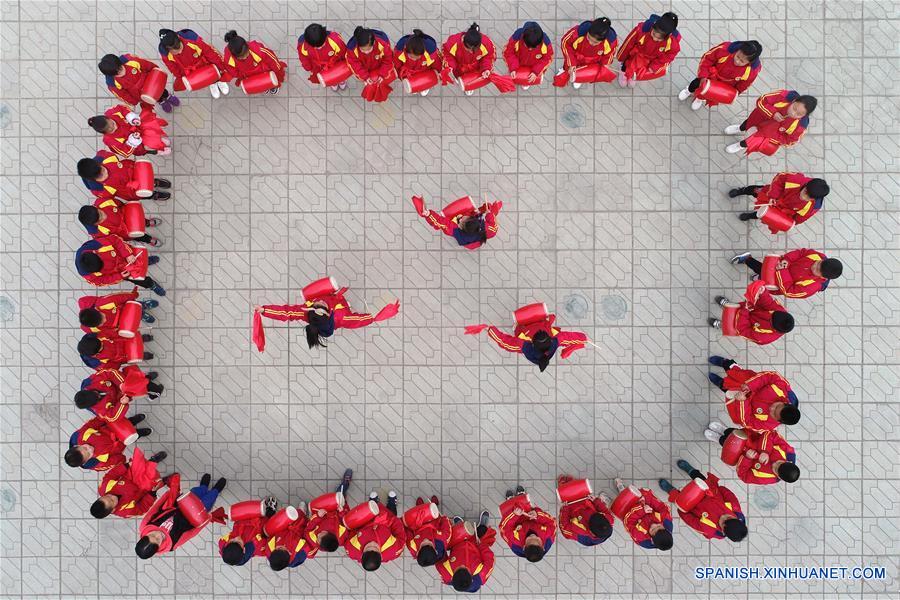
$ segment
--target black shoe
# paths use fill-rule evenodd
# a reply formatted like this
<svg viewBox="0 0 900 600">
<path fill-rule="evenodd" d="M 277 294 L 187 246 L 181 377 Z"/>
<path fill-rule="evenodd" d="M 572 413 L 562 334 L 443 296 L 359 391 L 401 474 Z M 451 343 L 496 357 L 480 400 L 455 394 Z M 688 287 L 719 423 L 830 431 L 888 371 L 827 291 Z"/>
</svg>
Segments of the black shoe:
<svg viewBox="0 0 900 600">
<path fill-rule="evenodd" d="M 227 483 L 227 482 L 226 478 L 219 478 L 216 482 L 213 488 L 221 492 L 225 487 Z"/>
<path fill-rule="evenodd" d="M 156 255 L 152 255 L 148 257 L 148 265 L 154 265 L 159 263 L 160 261 L 160 256 Z"/>
<path fill-rule="evenodd" d="M 155 371 L 150 371 L 145 374 L 146 377 L 148 381 L 153 381 L 157 379 L 159 375 L 159 373 Z"/>
<path fill-rule="evenodd" d="M 137 431 L 138 437 L 145 437 L 149 436 L 152 432 L 151 428 L 139 428 L 135 430 Z"/>
<path fill-rule="evenodd" d="M 728 303 L 728 299 L 722 295 L 718 295 L 714 298 L 714 302 L 718 305 L 724 307 L 725 304 Z"/>
<path fill-rule="evenodd" d="M 153 340 L 153 336 L 150 334 L 142 334 L 142 339 L 144 342 L 148 342 Z"/>
<path fill-rule="evenodd" d="M 739 215 L 739 219 L 742 221 L 747 221 L 752 220 L 757 218 L 757 216 L 755 212 L 744 212 Z"/>
<path fill-rule="evenodd" d="M 525 493 L 525 489 L 522 485 L 518 485 L 515 489 L 515 493 L 516 495 L 520 495 Z"/>
<path fill-rule="evenodd" d="M 149 459 L 150 462 L 157 463 L 161 462 L 167 458 L 167 453 L 163 450 L 152 455 Z"/>
<path fill-rule="evenodd" d="M 743 195 L 743 188 L 734 188 L 730 190 L 729 190 L 728 194 L 729 198 L 735 198 L 741 195 Z"/>
<path fill-rule="evenodd" d="M 162 191 L 157 191 L 152 194 L 150 198 L 159 201 L 163 201 L 167 200 L 171 198 L 171 193 Z"/>
<path fill-rule="evenodd" d="M 146 417 L 146 415 L 142 413 L 139 413 L 128 418 L 128 420 L 133 424 L 131 425 L 136 425 L 144 421 Z"/>
<path fill-rule="evenodd" d="M 485 510 L 480 514 L 478 523 L 479 527 L 487 527 L 490 517 L 489 511 Z"/>
<path fill-rule="evenodd" d="M 205 473 L 201 478 L 200 483 L 201 486 L 208 488 L 210 484 L 211 480 L 211 476 L 209 473 Z"/>
<path fill-rule="evenodd" d="M 678 468 L 684 472 L 689 475 L 695 470 L 693 466 L 687 461 L 683 459 L 679 459 L 676 464 Z"/>
<path fill-rule="evenodd" d="M 154 358 L 154 354 L 151 352 L 144 352 L 143 355 L 143 360 L 151 360 Z"/>
<path fill-rule="evenodd" d="M 154 181 L 154 187 L 161 189 L 171 189 L 171 183 L 168 179 L 156 178 Z"/>
<path fill-rule="evenodd" d="M 278 500 L 274 496 L 270 496 L 263 499 L 264 513 L 266 517 L 270 517 L 276 513 L 278 509 Z"/>
<path fill-rule="evenodd" d="M 514 496 L 514 494 L 513 490 L 509 489 L 505 491 L 505 498 L 508 499 Z"/>
</svg>

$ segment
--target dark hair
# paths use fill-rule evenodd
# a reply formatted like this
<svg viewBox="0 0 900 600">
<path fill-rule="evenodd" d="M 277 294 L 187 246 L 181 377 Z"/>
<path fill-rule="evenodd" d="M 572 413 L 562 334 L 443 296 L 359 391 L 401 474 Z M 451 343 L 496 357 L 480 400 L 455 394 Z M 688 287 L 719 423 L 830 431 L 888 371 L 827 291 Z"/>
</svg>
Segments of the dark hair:
<svg viewBox="0 0 900 600">
<path fill-rule="evenodd" d="M 428 546 L 422 546 L 420 549 L 416 559 L 419 566 L 426 567 L 435 565 L 437 561 L 437 554 L 434 547 Z"/>
<path fill-rule="evenodd" d="M 598 512 L 590 516 L 588 524 L 590 530 L 593 535 L 598 538 L 606 538 L 610 536 L 612 532 L 612 526 L 606 516 Z"/>
<path fill-rule="evenodd" d="M 833 258 L 827 258 L 821 262 L 821 268 L 822 276 L 828 279 L 835 279 L 841 276 L 843 268 L 843 266 L 840 260 Z"/>
<path fill-rule="evenodd" d="M 102 348 L 102 344 L 95 334 L 85 334 L 77 344 L 78 354 L 92 356 L 100 352 Z"/>
<path fill-rule="evenodd" d="M 159 548 L 158 544 L 152 543 L 147 536 L 142 536 L 135 546 L 135 551 L 138 557 L 145 560 L 153 557 Z"/>
<path fill-rule="evenodd" d="M 772 315 L 772 325 L 775 330 L 784 333 L 788 333 L 794 329 L 795 323 L 793 316 L 785 311 L 774 311 Z"/>
<path fill-rule="evenodd" d="M 405 52 L 417 55 L 422 55 L 425 51 L 425 37 L 423 32 L 419 29 L 414 29 L 412 34 L 408 39 L 405 46 Z"/>
<path fill-rule="evenodd" d="M 743 53 L 750 62 L 754 62 L 761 55 L 762 47 L 758 41 L 754 40 L 740 42 L 739 51 Z"/>
<path fill-rule="evenodd" d="M 102 498 L 99 498 L 91 504 L 90 511 L 91 515 L 97 519 L 102 519 L 106 517 L 113 512 L 114 506 L 112 508 L 108 507 L 102 500 Z"/>
<path fill-rule="evenodd" d="M 748 532 L 746 524 L 737 518 L 731 518 L 726 520 L 723 529 L 725 536 L 730 540 L 734 542 L 740 542 L 745 538 Z"/>
<path fill-rule="evenodd" d="M 101 173 L 101 166 L 97 161 L 92 158 L 81 158 L 77 164 L 77 172 L 80 177 L 87 179 L 94 179 Z"/>
<path fill-rule="evenodd" d="M 362 552 L 361 563 L 365 571 L 374 571 L 381 567 L 382 557 L 380 552 L 373 550 Z"/>
<path fill-rule="evenodd" d="M 785 462 L 778 468 L 777 472 L 779 479 L 788 483 L 796 482 L 800 476 L 800 470 L 795 463 Z"/>
<path fill-rule="evenodd" d="M 591 25 L 589 26 L 588 33 L 596 38 L 602 39 L 606 39 L 608 33 L 611 26 L 611 21 L 606 17 L 602 17 L 592 21 Z"/>
<path fill-rule="evenodd" d="M 99 220 L 100 212 L 95 206 L 90 205 L 86 205 L 79 208 L 78 218 L 79 222 L 84 225 L 87 226 L 95 225 Z"/>
<path fill-rule="evenodd" d="M 667 36 L 673 33 L 677 29 L 678 21 L 678 16 L 671 12 L 666 12 L 653 24 L 652 29 Z"/>
<path fill-rule="evenodd" d="M 303 36 L 304 36 L 304 41 L 316 48 L 321 47 L 325 42 L 328 35 L 328 31 L 323 25 L 316 23 L 312 23 L 305 28 Z"/>
<path fill-rule="evenodd" d="M 546 331 L 540 330 L 533 335 L 532 344 L 535 349 L 540 352 L 545 352 L 549 350 L 551 346 L 551 337 Z"/>
<path fill-rule="evenodd" d="M 485 243 L 487 239 L 487 235 L 485 223 L 483 218 L 480 214 L 469 218 L 464 221 L 461 226 L 460 229 L 467 234 L 472 235 L 478 235 L 481 243 Z"/>
<path fill-rule="evenodd" d="M 804 188 L 811 197 L 818 198 L 823 198 L 829 194 L 830 188 L 824 179 L 817 178 L 813 178 L 804 185 Z"/>
<path fill-rule="evenodd" d="M 280 571 L 287 568 L 290 562 L 290 554 L 286 549 L 280 548 L 271 552 L 269 558 L 269 564 L 273 571 Z"/>
<path fill-rule="evenodd" d="M 542 546 L 538 545 L 528 545 L 523 549 L 524 556 L 528 561 L 533 563 L 538 562 L 545 556 L 545 552 Z"/>
<path fill-rule="evenodd" d="M 168 29 L 160 29 L 159 32 L 160 45 L 165 49 L 170 49 L 178 47 L 181 45 L 180 39 L 175 31 Z"/>
<path fill-rule="evenodd" d="M 82 409 L 86 409 L 98 403 L 102 397 L 97 391 L 89 390 L 79 390 L 74 397 L 74 401 L 77 408 Z"/>
<path fill-rule="evenodd" d="M 306 340 L 310 349 L 317 347 L 325 347 L 328 345 L 324 343 L 324 338 L 320 335 L 318 327 L 312 323 L 308 323 L 305 328 Z"/>
<path fill-rule="evenodd" d="M 652 535 L 653 544 L 658 550 L 667 551 L 673 547 L 673 537 L 670 531 L 664 528 Z"/>
<path fill-rule="evenodd" d="M 319 548 L 326 552 L 333 552 L 337 550 L 339 546 L 339 539 L 331 532 L 323 532 L 318 538 Z"/>
<path fill-rule="evenodd" d="M 545 371 L 548 366 L 549 366 L 550 358 L 551 357 L 543 356 L 539 358 L 538 363 L 539 371 L 541 372 Z"/>
<path fill-rule="evenodd" d="M 221 555 L 225 563 L 229 565 L 235 566 L 239 565 L 243 558 L 244 554 L 244 549 L 237 541 L 230 541 L 222 548 Z"/>
<path fill-rule="evenodd" d="M 88 119 L 88 125 L 94 129 L 97 133 L 103 133 L 108 123 L 108 119 L 102 115 L 93 116 Z"/>
<path fill-rule="evenodd" d="M 115 76 L 122 65 L 122 62 L 119 57 L 113 54 L 107 54 L 103 56 L 98 64 L 98 67 L 102 74 L 110 77 Z"/>
<path fill-rule="evenodd" d="M 478 24 L 473 22 L 463 36 L 463 42 L 466 47 L 471 48 L 476 48 L 480 46 L 482 42 L 482 36 Z"/>
<path fill-rule="evenodd" d="M 102 260 L 95 252 L 86 252 L 81 254 L 78 260 L 82 272 L 97 272 L 101 270 L 103 266 Z"/>
<path fill-rule="evenodd" d="M 67 450 L 64 455 L 64 460 L 69 467 L 79 467 L 84 464 L 85 460 L 81 452 L 80 447 L 74 446 Z"/>
<path fill-rule="evenodd" d="M 803 104 L 807 112 L 807 116 L 813 113 L 817 106 L 817 99 L 810 95 L 801 95 L 794 99 L 794 102 L 799 102 Z"/>
<path fill-rule="evenodd" d="M 544 33 L 540 26 L 535 23 L 527 26 L 523 29 L 522 39 L 526 46 L 530 48 L 535 48 L 543 41 Z"/>
<path fill-rule="evenodd" d="M 466 568 L 461 567 L 454 572 L 451 579 L 451 584 L 454 589 L 459 592 L 465 592 L 469 590 L 473 582 L 473 578 L 470 572 Z"/>
<path fill-rule="evenodd" d="M 353 37 L 358 47 L 363 47 L 368 46 L 374 43 L 375 36 L 372 30 L 358 25 L 354 30 Z"/>
<path fill-rule="evenodd" d="M 228 48 L 232 55 L 239 55 L 243 53 L 247 46 L 246 40 L 242 37 L 238 36 L 236 30 L 230 30 L 225 34 L 224 39 L 228 46 Z"/>
<path fill-rule="evenodd" d="M 801 414 L 798 408 L 791 404 L 785 404 L 782 408 L 780 415 L 779 422 L 786 425 L 794 425 L 800 421 Z"/>
</svg>

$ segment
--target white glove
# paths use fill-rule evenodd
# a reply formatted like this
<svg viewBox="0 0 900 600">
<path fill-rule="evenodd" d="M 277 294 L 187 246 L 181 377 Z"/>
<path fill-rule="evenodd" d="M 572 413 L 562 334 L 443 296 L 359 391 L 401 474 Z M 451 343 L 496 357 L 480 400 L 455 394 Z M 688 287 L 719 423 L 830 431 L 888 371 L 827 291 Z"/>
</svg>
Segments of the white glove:
<svg viewBox="0 0 900 600">
<path fill-rule="evenodd" d="M 126 122 L 131 125 L 136 126 L 140 126 L 141 122 L 140 116 L 136 113 L 130 111 L 125 117 Z"/>
<path fill-rule="evenodd" d="M 131 133 L 126 141 L 127 145 L 133 148 L 137 147 L 141 145 L 142 141 L 140 134 L 136 133 Z"/>
</svg>

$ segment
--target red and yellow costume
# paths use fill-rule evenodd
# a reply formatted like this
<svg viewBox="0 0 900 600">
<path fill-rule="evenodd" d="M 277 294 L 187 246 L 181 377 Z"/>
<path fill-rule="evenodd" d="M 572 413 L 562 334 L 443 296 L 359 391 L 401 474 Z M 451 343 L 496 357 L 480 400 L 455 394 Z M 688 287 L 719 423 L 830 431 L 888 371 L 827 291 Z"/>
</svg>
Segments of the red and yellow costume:
<svg viewBox="0 0 900 600">
<path fill-rule="evenodd" d="M 794 100 L 800 96 L 798 92 L 791 90 L 779 90 L 762 95 L 757 101 L 756 107 L 745 121 L 745 130 L 755 126 L 756 131 L 745 139 L 747 154 L 763 149 L 766 154 L 772 154 L 779 148 L 793 146 L 802 138 L 809 125 L 809 117 L 792 118 L 787 115 L 788 109 Z M 782 121 L 778 121 L 773 117 L 778 114 L 784 117 Z"/>
<path fill-rule="evenodd" d="M 138 294 L 136 286 L 131 292 L 118 292 L 101 296 L 83 296 L 78 301 L 78 307 L 79 311 L 87 309 L 97 309 L 102 315 L 104 320 L 99 327 L 89 327 L 82 325 L 81 329 L 86 333 L 100 333 L 106 335 L 115 335 L 118 330 L 118 320 L 120 311 L 127 301 L 137 300 Z"/>
<path fill-rule="evenodd" d="M 533 337 L 540 331 L 546 332 L 551 338 L 550 356 L 554 355 L 557 349 L 562 348 L 561 358 L 566 359 L 574 352 L 585 347 L 588 338 L 583 332 L 571 331 L 564 331 L 560 328 L 554 326 L 555 315 L 551 314 L 542 320 L 526 324 L 517 324 L 512 336 L 491 325 L 477 325 L 467 326 L 466 334 L 476 334 L 486 328 L 490 339 L 496 343 L 498 347 L 509 352 L 522 354 L 531 362 L 538 364 L 539 356 L 532 344 Z"/>
<path fill-rule="evenodd" d="M 406 43 L 413 36 L 407 35 L 399 39 L 394 50 L 394 67 L 399 79 L 405 79 L 418 72 L 432 70 L 440 74 L 444 67 L 443 59 L 439 48 L 433 37 L 425 35 L 423 39 L 426 52 L 415 61 L 411 60 L 406 50 Z"/>
<path fill-rule="evenodd" d="M 166 120 L 158 118 L 151 107 L 143 106 L 140 114 L 134 113 L 127 105 L 119 104 L 112 107 L 103 114 L 116 125 L 115 131 L 103 134 L 103 143 L 114 153 L 121 158 L 146 155 L 149 151 L 155 152 L 163 149 L 168 146 L 168 140 L 162 128 L 169 124 Z M 129 143 L 129 137 L 134 134 L 140 137 L 140 142 L 136 147 Z M 135 117 L 140 118 L 140 125 L 131 124 Z"/>
<path fill-rule="evenodd" d="M 303 34 L 298 38 L 297 51 L 302 68 L 310 73 L 309 82 L 318 83 L 317 75 L 323 71 L 346 59 L 347 47 L 340 34 L 334 31 L 329 31 L 325 41 L 321 46 L 315 47 L 306 42 Z"/>
<path fill-rule="evenodd" d="M 83 183 L 91 192 L 95 196 L 99 198 L 109 198 L 113 197 L 125 201 L 134 201 L 142 199 L 135 192 L 133 180 L 134 161 L 130 159 L 123 159 L 106 150 L 100 150 L 93 159 L 107 170 L 107 178 L 102 181 L 98 181 L 82 178 Z"/>
<path fill-rule="evenodd" d="M 397 76 L 394 66 L 393 53 L 389 39 L 385 33 L 374 29 L 374 48 L 368 53 L 360 52 L 355 38 L 351 38 L 347 45 L 346 60 L 355 76 L 366 84 L 361 93 L 362 97 L 368 101 L 384 102 L 392 91 L 390 84 Z M 374 83 L 379 77 L 383 80 L 379 83 Z"/>
<path fill-rule="evenodd" d="M 757 77 L 761 69 L 761 62 L 758 58 L 748 65 L 740 66 L 736 65 L 734 60 L 736 53 L 740 50 L 741 42 L 724 42 L 707 51 L 702 57 L 697 72 L 697 79 L 708 79 L 725 83 L 737 90 L 738 94 L 742 93 L 750 87 Z M 719 103 L 706 98 L 706 105 L 713 106 Z"/>
<path fill-rule="evenodd" d="M 557 524 L 553 516 L 539 508 L 533 506 L 526 494 L 520 494 L 509 499 L 500 505 L 501 521 L 499 527 L 501 537 L 517 556 L 524 557 L 524 550 L 525 538 L 530 534 L 536 534 L 541 540 L 543 549 L 545 553 L 551 548 L 555 540 Z M 514 511 L 519 507 L 523 512 L 519 515 Z"/>
<path fill-rule="evenodd" d="M 737 498 L 733 492 L 720 484 L 717 476 L 708 473 L 705 481 L 709 489 L 697 505 L 688 512 L 678 510 L 679 515 L 685 524 L 699 532 L 708 539 L 721 539 L 725 537 L 724 532 L 720 529 L 719 520 L 726 515 L 737 518 L 744 523 L 745 518 Z M 672 490 L 669 494 L 669 502 L 675 502 L 678 497 L 679 490 Z"/>
<path fill-rule="evenodd" d="M 307 529 L 309 523 L 306 514 L 298 509 L 299 517 L 286 528 L 268 539 L 265 549 L 265 555 L 269 556 L 279 548 L 286 550 L 290 556 L 288 567 L 292 568 L 304 563 L 308 559 L 314 557 L 318 551 L 318 544 L 308 537 Z"/>
<path fill-rule="evenodd" d="M 611 525 L 614 521 L 614 517 L 608 507 L 599 497 L 588 496 L 575 502 L 566 503 L 561 506 L 558 520 L 560 533 L 567 539 L 573 540 L 584 546 L 593 546 L 604 542 L 609 536 L 602 538 L 595 537 L 589 527 L 589 520 L 593 515 L 598 513 L 604 516 Z"/>
<path fill-rule="evenodd" d="M 195 516 L 195 519 L 203 517 L 196 526 L 185 515 L 178 500 L 180 495 L 180 475 L 176 473 L 167 478 L 167 492 L 155 502 L 144 516 L 139 527 L 139 536 L 144 537 L 153 532 L 161 532 L 164 537 L 155 554 L 158 555 L 176 550 L 198 534 L 212 522 L 225 523 L 224 512 L 221 508 Z M 202 504 L 206 511 L 210 511 L 218 494 L 218 490 L 211 490 L 198 486 L 189 492 Z"/>
<path fill-rule="evenodd" d="M 780 294 L 792 298 L 808 298 L 826 289 L 830 280 L 824 277 L 816 276 L 812 271 L 812 266 L 817 263 L 823 261 L 827 258 L 823 253 L 807 248 L 801 248 L 789 252 L 781 256 L 779 263 L 775 270 L 775 284 L 777 288 L 772 294 Z"/>
<path fill-rule="evenodd" d="M 432 228 L 454 238 L 459 245 L 471 250 L 479 248 L 482 244 L 480 234 L 469 234 L 460 229 L 459 224 L 461 217 L 479 217 L 483 214 L 485 241 L 496 236 L 499 230 L 497 217 L 504 204 L 500 201 L 490 203 L 485 203 L 478 208 L 467 212 L 448 217 L 441 212 L 430 210 L 425 210 L 425 214 L 421 215 Z"/>
<path fill-rule="evenodd" d="M 496 55 L 495 45 L 487 35 L 482 34 L 482 43 L 475 51 L 471 51 L 464 45 L 463 38 L 466 32 L 460 32 L 450 36 L 443 45 L 443 56 L 445 63 L 455 77 L 471 73 L 483 73 L 487 71 L 492 71 Z"/>
<path fill-rule="evenodd" d="M 593 46 L 587 39 L 587 34 L 593 21 L 585 21 L 569 29 L 563 36 L 560 45 L 564 60 L 563 69 L 567 70 L 571 68 L 593 64 L 607 65 L 613 60 L 618 43 L 616 31 L 610 27 L 605 39 Z"/>
<path fill-rule="evenodd" d="M 726 408 L 733 422 L 746 429 L 754 431 L 770 431 L 776 429 L 780 423 L 770 415 L 770 406 L 775 403 L 798 405 L 798 399 L 787 380 L 780 374 L 774 371 L 757 372 L 734 365 L 727 370 L 723 385 L 726 390 Z M 736 400 L 732 392 L 740 390 L 746 385 L 749 389 L 744 400 Z"/>
<path fill-rule="evenodd" d="M 754 206 L 758 208 L 765 206 L 772 206 L 792 216 L 795 224 L 803 223 L 811 217 L 823 207 L 823 198 L 812 198 L 805 200 L 799 196 L 803 188 L 812 179 L 799 172 L 783 172 L 777 174 L 770 183 L 757 190 Z"/>
<path fill-rule="evenodd" d="M 744 430 L 747 436 L 742 452 L 735 467 L 738 478 L 745 483 L 759 485 L 765 485 L 777 483 L 780 481 L 773 468 L 773 462 L 784 461 L 793 463 L 797 460 L 794 448 L 776 431 L 756 432 L 748 430 Z"/>
<path fill-rule="evenodd" d="M 137 366 L 126 366 L 122 371 L 112 368 L 101 368 L 82 381 L 80 390 L 85 391 L 94 391 L 104 395 L 99 402 L 88 409 L 96 416 L 105 421 L 110 422 L 126 416 L 130 405 L 131 396 L 127 392 L 132 390 L 122 388 L 128 376 L 147 379 Z"/>
<path fill-rule="evenodd" d="M 263 529 L 269 518 L 261 515 L 256 517 L 235 520 L 231 531 L 221 536 L 218 541 L 220 555 L 227 544 L 234 538 L 240 538 L 243 543 L 244 554 L 242 560 L 236 566 L 246 564 L 253 556 L 266 556 L 268 540 Z"/>
<path fill-rule="evenodd" d="M 177 92 L 185 89 L 182 78 L 191 74 L 196 70 L 213 64 L 220 73 L 219 81 L 226 82 L 231 80 L 232 76 L 226 68 L 222 57 L 218 51 L 195 32 L 189 29 L 183 29 L 175 32 L 182 45 L 182 51 L 176 54 L 159 45 L 158 49 L 163 62 L 174 76 L 173 89 Z"/>
<path fill-rule="evenodd" d="M 656 548 L 649 530 L 656 524 L 662 525 L 665 529 L 671 533 L 673 529 L 673 525 L 669 506 L 657 498 L 650 489 L 640 488 L 641 497 L 637 502 L 624 516 L 622 520 L 624 527 L 636 545 L 649 549 Z"/>
<path fill-rule="evenodd" d="M 332 511 L 326 511 L 324 515 L 319 516 L 317 511 L 311 511 L 304 534 L 307 541 L 306 550 L 307 556 L 311 558 L 315 555 L 319 547 L 319 537 L 325 533 L 333 534 L 336 538 L 341 546 L 344 545 L 350 532 L 343 524 L 343 517 L 349 510 L 345 505 L 343 508 Z"/>
<path fill-rule="evenodd" d="M 427 540 L 432 542 L 439 561 L 445 558 L 451 535 L 451 523 L 448 517 L 441 515 L 437 519 L 424 523 L 418 525 L 415 529 L 408 527 L 406 529 L 406 543 L 412 558 L 417 559 L 422 541 Z"/>
<path fill-rule="evenodd" d="M 357 530 L 351 532 L 344 543 L 348 556 L 353 560 L 361 563 L 364 549 L 370 542 L 376 542 L 380 550 L 382 564 L 396 559 L 402 554 L 406 540 L 406 530 L 401 520 L 384 506 L 379 504 L 379 512 L 372 521 Z"/>
<path fill-rule="evenodd" d="M 533 84 L 539 84 L 544 73 L 551 64 L 553 56 L 553 48 L 549 37 L 544 32 L 542 41 L 534 48 L 528 47 L 522 39 L 523 34 L 525 29 L 537 23 L 529 21 L 513 33 L 506 44 L 503 55 L 510 73 L 514 72 L 518 73 L 523 72 L 534 73 L 537 77 Z"/>
<path fill-rule="evenodd" d="M 492 574 L 495 562 L 495 557 L 491 547 L 496 539 L 496 531 L 492 528 L 487 528 L 483 536 L 479 536 L 470 534 L 458 535 L 459 528 L 451 538 L 447 556 L 435 565 L 444 584 L 451 585 L 453 575 L 458 568 L 463 567 L 472 575 L 472 584 L 466 592 L 472 593 L 476 592 L 485 584 Z"/>
<path fill-rule="evenodd" d="M 111 494 L 117 497 L 117 503 L 111 514 L 124 518 L 135 517 L 143 515 L 148 511 L 156 500 L 156 491 L 164 484 L 158 472 L 156 463 L 147 460 L 140 448 L 135 448 L 132 459 L 126 463 L 118 464 L 105 472 L 98 486 L 98 496 Z"/>
<path fill-rule="evenodd" d="M 739 303 L 739 307 L 735 319 L 735 327 L 739 335 L 759 345 L 765 345 L 775 341 L 782 337 L 784 333 L 776 330 L 772 324 L 773 313 L 778 311 L 785 312 L 784 306 L 774 299 L 771 293 L 767 290 L 762 282 L 757 281 L 750 284 L 745 295 L 745 300 Z"/>
<path fill-rule="evenodd" d="M 86 242 L 76 251 L 76 266 L 79 262 L 78 258 L 85 252 L 94 252 L 101 258 L 102 266 L 101 271 L 89 273 L 79 271 L 80 275 L 89 283 L 96 286 L 102 286 L 111 285 L 123 281 L 126 277 L 130 279 L 140 279 L 146 276 L 147 254 L 145 249 L 132 246 L 116 235 L 98 235 L 93 239 Z"/>
<path fill-rule="evenodd" d="M 626 38 L 619 50 L 617 58 L 624 66 L 624 71 L 628 79 L 647 80 L 655 79 L 665 75 L 669 66 L 680 51 L 681 34 L 676 30 L 661 41 L 656 41 L 651 34 L 652 26 L 660 19 L 658 15 L 653 14 L 647 20 L 636 25 Z"/>
<path fill-rule="evenodd" d="M 83 470 L 106 471 L 127 461 L 123 453 L 126 447 L 104 420 L 98 417 L 94 417 L 86 422 L 75 432 L 70 436 L 69 447 L 89 445 L 93 448 L 92 456 L 81 466 Z"/>
<path fill-rule="evenodd" d="M 223 59 L 228 78 L 235 78 L 235 85 L 239 86 L 245 78 L 264 72 L 275 72 L 279 87 L 284 81 L 286 76 L 286 63 L 280 60 L 275 53 L 258 41 L 248 40 L 247 45 L 249 49 L 248 55 L 243 59 L 236 58 L 226 46 Z"/>
<path fill-rule="evenodd" d="M 141 95 L 145 79 L 152 70 L 160 68 L 154 62 L 131 54 L 122 54 L 119 58 L 125 70 L 124 74 L 120 76 L 104 76 L 108 88 L 116 97 L 130 105 L 135 106 L 141 103 Z"/>
</svg>

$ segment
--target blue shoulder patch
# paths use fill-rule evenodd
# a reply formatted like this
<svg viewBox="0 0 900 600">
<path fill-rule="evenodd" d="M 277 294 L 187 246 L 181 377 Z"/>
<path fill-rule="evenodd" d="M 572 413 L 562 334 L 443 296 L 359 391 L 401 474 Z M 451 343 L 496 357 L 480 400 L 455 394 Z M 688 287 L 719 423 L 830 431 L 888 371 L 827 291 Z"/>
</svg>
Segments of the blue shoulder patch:
<svg viewBox="0 0 900 600">
<path fill-rule="evenodd" d="M 606 38 L 608 42 L 612 42 L 616 40 L 617 38 L 617 34 L 615 30 L 611 27 L 610 28 Z"/>
<path fill-rule="evenodd" d="M 816 198 L 814 203 L 814 207 L 816 210 L 820 210 L 823 206 L 824 202 L 824 198 Z"/>
<path fill-rule="evenodd" d="M 731 41 L 733 42 L 729 42 L 729 44 L 726 49 L 728 53 L 733 54 L 737 52 L 740 48 L 740 46 L 742 42 L 738 41 Z"/>
<path fill-rule="evenodd" d="M 111 88 L 114 87 L 114 77 L 106 75 L 104 76 L 107 87 Z"/>
<path fill-rule="evenodd" d="M 792 101 L 801 95 L 797 92 L 793 90 L 789 90 L 787 94 L 786 93 L 786 98 L 788 101 Z"/>
<path fill-rule="evenodd" d="M 586 35 L 593 21 L 584 21 L 578 25 L 577 30 L 578 36 L 582 36 Z"/>
<path fill-rule="evenodd" d="M 69 447 L 71 448 L 77 445 L 78 431 L 76 431 L 70 436 L 69 443 Z"/>
<path fill-rule="evenodd" d="M 85 390 L 90 383 L 90 378 L 85 378 L 82 382 L 80 388 L 81 390 Z"/>
<path fill-rule="evenodd" d="M 800 125 L 804 128 L 808 128 L 809 121 L 809 117 L 808 116 L 804 116 L 800 121 Z"/>
<path fill-rule="evenodd" d="M 303 43 L 304 39 L 304 34 L 302 34 L 298 37 L 297 44 L 299 45 Z"/>
<path fill-rule="evenodd" d="M 651 14 L 648 19 L 644 21 L 641 28 L 644 33 L 649 32 L 652 28 L 653 24 L 661 17 L 656 14 Z"/>
<path fill-rule="evenodd" d="M 828 286 L 831 280 L 827 279 L 821 284 L 821 288 L 820 291 L 824 291 Z"/>
<path fill-rule="evenodd" d="M 401 37 L 397 42 L 395 46 L 395 51 L 402 52 L 407 42 L 411 35 L 408 34 Z"/>
<path fill-rule="evenodd" d="M 520 40 L 522 36 L 523 32 L 523 28 L 519 28 L 514 31 L 514 32 L 511 37 L 511 39 L 516 40 Z"/>
<path fill-rule="evenodd" d="M 190 29 L 182 29 L 177 32 L 178 35 L 188 40 L 192 41 L 196 41 L 200 37 L 197 33 Z"/>
</svg>

